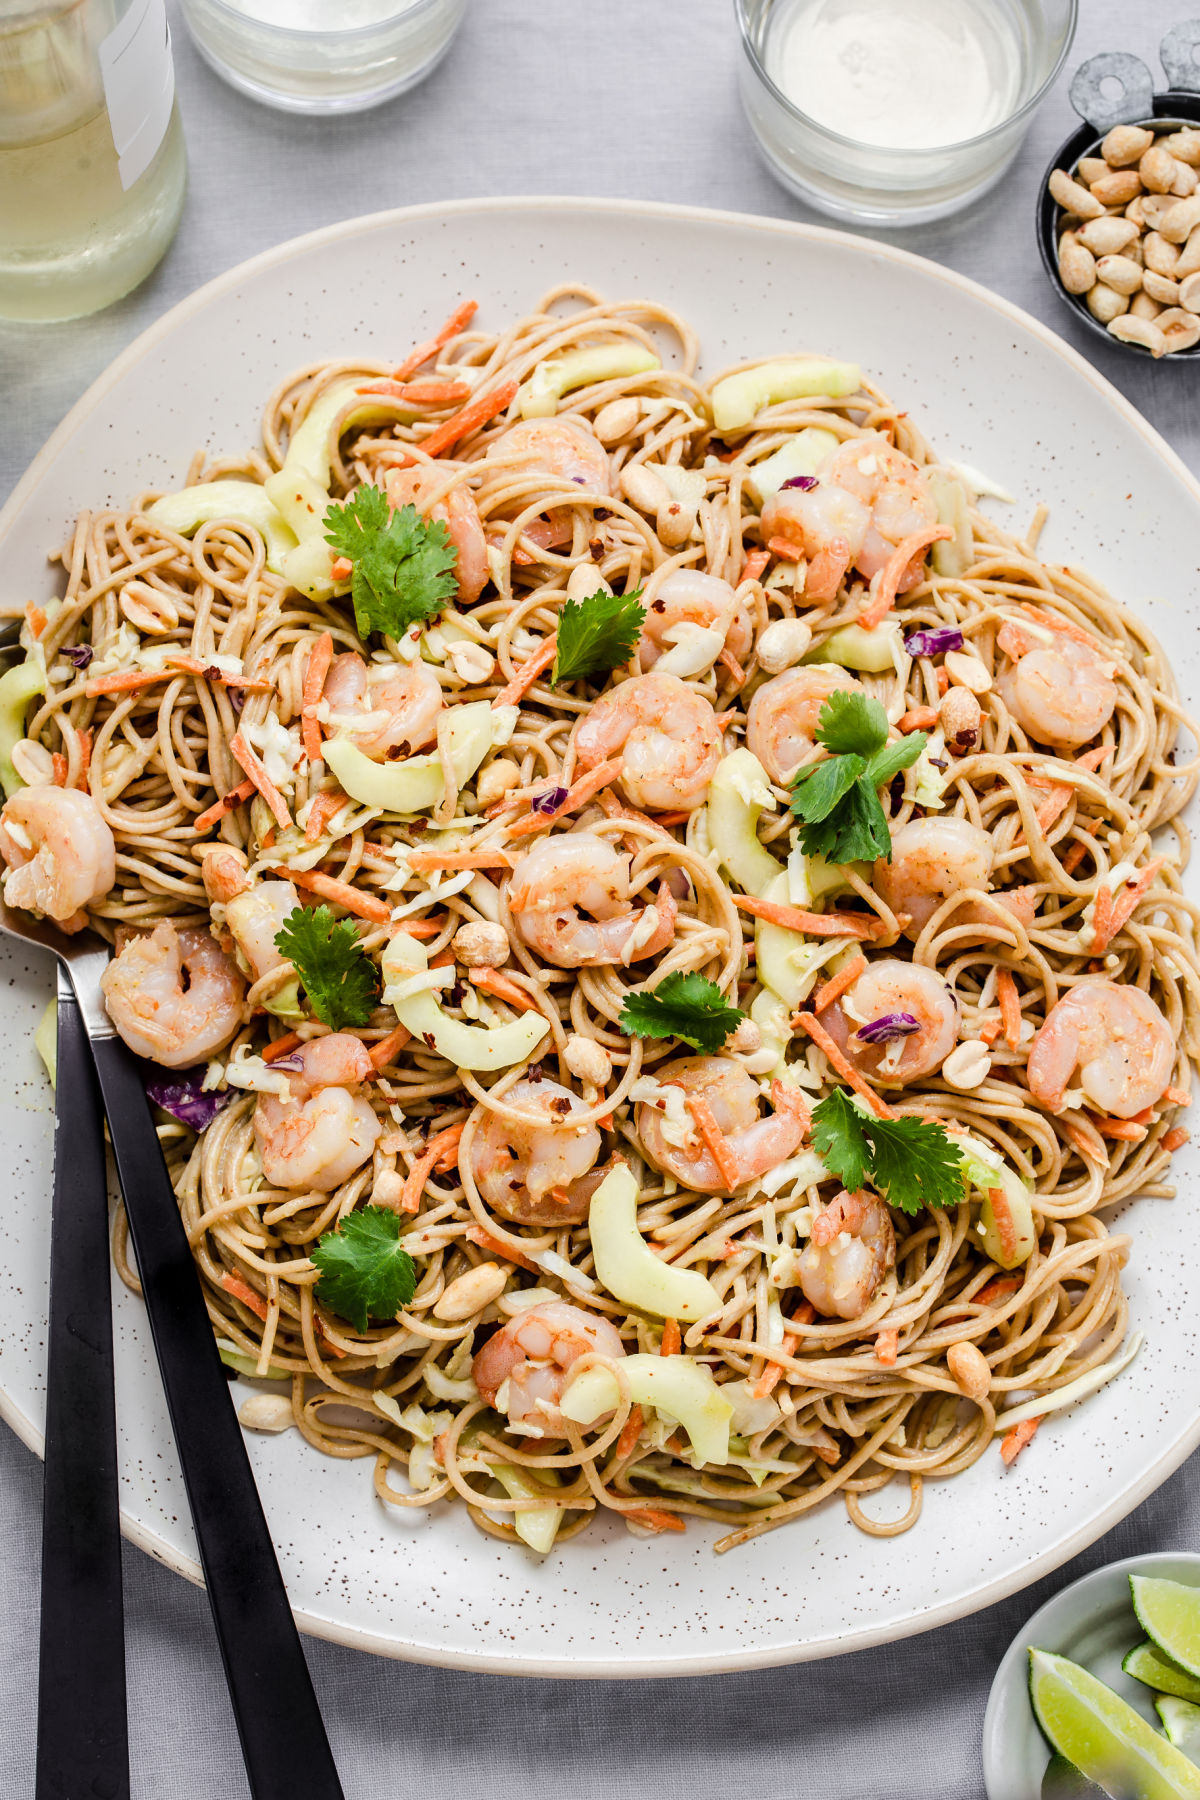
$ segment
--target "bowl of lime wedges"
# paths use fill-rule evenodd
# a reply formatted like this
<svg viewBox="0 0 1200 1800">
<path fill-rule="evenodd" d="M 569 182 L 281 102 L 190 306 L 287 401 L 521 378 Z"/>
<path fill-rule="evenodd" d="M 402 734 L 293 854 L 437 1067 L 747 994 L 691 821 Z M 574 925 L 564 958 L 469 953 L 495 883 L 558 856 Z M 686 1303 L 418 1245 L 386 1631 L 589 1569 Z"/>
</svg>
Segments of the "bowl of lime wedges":
<svg viewBox="0 0 1200 1800">
<path fill-rule="evenodd" d="M 985 1717 L 982 1749 L 987 1800 L 1172 1800 L 1200 1800 L 1200 1555 L 1166 1553 L 1125 1559 L 1100 1568 L 1061 1591 L 1035 1614 L 1013 1641 L 995 1676 Z"/>
</svg>

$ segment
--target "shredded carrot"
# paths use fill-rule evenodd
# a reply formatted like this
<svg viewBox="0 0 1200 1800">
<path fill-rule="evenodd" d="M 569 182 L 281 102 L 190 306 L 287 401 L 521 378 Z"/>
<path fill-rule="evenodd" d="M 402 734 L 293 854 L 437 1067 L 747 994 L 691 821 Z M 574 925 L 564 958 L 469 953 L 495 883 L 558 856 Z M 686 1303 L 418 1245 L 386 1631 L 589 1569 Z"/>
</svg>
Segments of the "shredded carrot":
<svg viewBox="0 0 1200 1800">
<path fill-rule="evenodd" d="M 470 434 L 484 426 L 508 407 L 518 391 L 518 382 L 513 378 L 476 398 L 459 412 L 453 415 L 420 443 L 419 447 L 429 458 L 435 458 Z"/>
<path fill-rule="evenodd" d="M 1062 866 L 1065 873 L 1072 876 L 1087 853 L 1088 847 L 1083 841 L 1076 841 L 1062 859 Z"/>
<path fill-rule="evenodd" d="M 646 1508 L 624 1508 L 623 1516 L 655 1532 L 673 1531 L 682 1533 L 686 1531 L 686 1524 L 678 1515 L 660 1509 Z"/>
<path fill-rule="evenodd" d="M 291 824 L 290 814 L 282 795 L 269 777 L 260 759 L 240 729 L 229 742 L 231 752 L 268 806 L 280 829 L 287 829 Z"/>
<path fill-rule="evenodd" d="M 390 920 L 390 910 L 385 902 L 345 883 L 317 871 L 302 871 L 285 867 L 275 867 L 272 872 L 277 878 L 292 881 L 296 886 L 316 894 L 351 913 L 377 924 L 387 924 Z"/>
<path fill-rule="evenodd" d="M 316 1333 L 322 1341 L 328 1354 L 337 1359 L 344 1359 L 349 1353 L 344 1349 L 334 1343 L 324 1323 L 319 1314 L 314 1313 L 314 1324 Z"/>
<path fill-rule="evenodd" d="M 1019 1291 L 1023 1284 L 1024 1277 L 1013 1274 L 1006 1274 L 993 1278 L 973 1296 L 971 1304 L 985 1305 L 989 1306 Z"/>
<path fill-rule="evenodd" d="M 859 618 L 858 623 L 865 629 L 872 629 L 879 625 L 893 608 L 903 579 L 911 563 L 936 542 L 953 537 L 953 529 L 946 524 L 925 528 L 904 538 L 893 552 L 879 577 L 878 588 Z"/>
<path fill-rule="evenodd" d="M 193 828 L 198 832 L 204 832 L 234 810 L 256 792 L 255 784 L 247 779 L 195 818 Z"/>
<path fill-rule="evenodd" d="M 137 692 L 174 677 L 175 672 L 165 669 L 147 672 L 135 670 L 115 672 L 98 677 L 88 682 L 84 690 L 86 697 L 96 697 L 119 692 Z"/>
<path fill-rule="evenodd" d="M 741 577 L 742 581 L 757 581 L 765 570 L 770 560 L 770 552 L 763 549 L 757 549 L 747 554 Z"/>
<path fill-rule="evenodd" d="M 1102 1145 L 1097 1145 L 1086 1128 L 1073 1122 L 1062 1120 L 1063 1134 L 1086 1162 L 1105 1167 L 1110 1160 Z"/>
<path fill-rule="evenodd" d="M 807 1327 L 814 1323 L 816 1315 L 815 1310 L 810 1302 L 804 1301 L 796 1307 L 793 1317 L 789 1319 L 785 1318 L 784 1323 L 796 1327 Z"/>
<path fill-rule="evenodd" d="M 292 1030 L 267 1045 L 262 1052 L 264 1062 L 270 1063 L 288 1055 L 302 1044 L 303 1040 L 297 1031 Z"/>
<path fill-rule="evenodd" d="M 1131 1120 L 1102 1118 L 1089 1115 L 1094 1127 L 1101 1137 L 1109 1140 L 1133 1142 L 1142 1142 L 1147 1135 L 1146 1127 Z"/>
<path fill-rule="evenodd" d="M 1026 604 L 1021 607 L 1016 619 L 1018 625 L 1021 619 L 1030 620 L 1093 649 L 1097 649 L 1097 639 L 1073 623 L 1057 615 L 1051 614 L 1035 606 Z"/>
<path fill-rule="evenodd" d="M 522 667 L 515 671 L 508 683 L 500 691 L 492 703 L 493 709 L 509 705 L 518 705 L 528 690 L 536 680 L 553 662 L 557 653 L 557 632 L 550 634 Z"/>
<path fill-rule="evenodd" d="M 393 372 L 393 380 L 403 382 L 436 354 L 448 342 L 469 324 L 477 310 L 478 302 L 466 301 L 457 308 L 433 337 L 418 345 Z"/>
<path fill-rule="evenodd" d="M 1011 1466 L 1021 1452 L 1033 1438 L 1041 1422 L 1042 1415 L 1018 1422 L 1004 1437 L 1001 1446 L 1001 1455 L 1006 1465 Z"/>
<path fill-rule="evenodd" d="M 839 1047 L 813 1014 L 799 1013 L 792 1018 L 793 1026 L 803 1028 L 823 1052 L 832 1067 L 867 1103 L 879 1119 L 892 1119 L 896 1115 L 875 1092 L 847 1059 Z"/>
<path fill-rule="evenodd" d="M 436 1167 L 442 1164 L 442 1159 L 445 1154 L 456 1149 L 465 1127 L 463 1122 L 436 1134 L 429 1140 L 420 1156 L 414 1163 L 403 1184 L 398 1209 L 413 1214 L 417 1213 L 426 1183 Z"/>
<path fill-rule="evenodd" d="M 335 582 L 340 582 L 349 578 L 353 571 L 353 561 L 344 555 L 340 555 L 332 560 L 330 571 L 332 577 Z"/>
<path fill-rule="evenodd" d="M 268 693 L 273 691 L 273 683 L 234 673 L 229 673 L 190 655 L 168 655 L 165 660 L 169 668 L 191 674 L 225 686 L 243 691 L 257 693 Z"/>
<path fill-rule="evenodd" d="M 603 788 L 609 785 L 620 774 L 623 759 L 617 758 L 602 763 L 575 781 L 567 791 L 565 797 L 552 813 L 534 812 L 508 826 L 509 838 L 521 837 L 542 829 L 589 801 Z"/>
<path fill-rule="evenodd" d="M 1097 888 L 1093 911 L 1092 934 L 1092 951 L 1103 950 L 1111 939 L 1113 932 L 1114 903 L 1112 889 L 1104 883 Z"/>
<path fill-rule="evenodd" d="M 83 730 L 76 728 L 76 735 L 79 746 L 80 758 L 79 786 L 86 791 L 90 786 L 88 777 L 90 768 L 93 740 L 93 733 L 91 729 Z"/>
<path fill-rule="evenodd" d="M 763 1398 L 769 1395 L 783 1375 L 783 1365 L 777 1362 L 769 1362 L 754 1385 L 752 1392 L 754 1398 Z M 786 1333 L 780 1347 L 785 1355 L 793 1357 L 799 1341 L 794 1334 Z"/>
<path fill-rule="evenodd" d="M 69 766 L 67 757 L 62 752 L 53 752 L 52 757 L 52 775 L 53 785 L 65 788 Z"/>
<path fill-rule="evenodd" d="M 525 989 L 516 982 L 495 968 L 485 966 L 470 968 L 468 972 L 469 978 L 473 984 L 521 1011 L 540 1012 L 541 1008 Z"/>
<path fill-rule="evenodd" d="M 309 657 L 302 690 L 301 727 L 304 751 L 311 762 L 322 760 L 322 737 L 316 713 L 333 655 L 333 642 L 331 632 L 325 631 L 318 639 Z"/>
<path fill-rule="evenodd" d="M 939 697 L 944 697 L 948 691 L 950 685 L 948 672 L 944 667 L 939 665 L 934 673 Z"/>
<path fill-rule="evenodd" d="M 1002 968 L 997 973 L 997 997 L 1005 1040 L 1010 1049 L 1015 1050 L 1019 1047 L 1022 1014 L 1018 990 L 1013 976 L 1008 969 Z"/>
<path fill-rule="evenodd" d="M 814 936 L 850 936 L 861 940 L 881 936 L 887 928 L 877 916 L 834 912 L 826 914 L 815 914 L 798 908 L 745 895 L 733 895 L 734 903 L 743 910 L 784 928 Z"/>
<path fill-rule="evenodd" d="M 396 928 L 419 940 L 438 936 L 445 928 L 446 922 L 444 917 L 440 919 L 403 919 Z"/>
<path fill-rule="evenodd" d="M 898 1356 L 899 1334 L 897 1327 L 883 1329 L 878 1335 L 875 1342 L 876 1359 L 882 1367 L 891 1367 L 896 1364 Z"/>
<path fill-rule="evenodd" d="M 736 1188 L 742 1178 L 737 1158 L 706 1101 L 701 1095 L 688 1093 L 685 1098 L 704 1146 L 712 1157 L 722 1179 L 730 1190 Z"/>
<path fill-rule="evenodd" d="M 726 648 L 719 653 L 717 660 L 730 672 L 737 686 L 743 685 L 746 679 L 745 671 L 732 652 Z"/>
<path fill-rule="evenodd" d="M 495 1256 L 521 1267 L 534 1274 L 541 1273 L 539 1267 L 527 1256 L 494 1237 L 482 1227 L 475 1225 L 468 1228 L 465 1234 L 468 1240 Z"/>
<path fill-rule="evenodd" d="M 414 382 L 405 382 L 390 378 L 382 378 L 356 389 L 359 394 L 393 397 L 417 406 L 435 406 L 445 404 L 459 404 L 470 398 L 472 390 L 466 383 L 431 379 Z"/>
<path fill-rule="evenodd" d="M 443 869 L 453 869 L 464 870 L 497 868 L 508 870 L 512 865 L 512 860 L 504 850 L 496 848 L 491 850 L 469 851 L 415 851 L 408 854 L 409 865 L 415 870 L 424 871 Z"/>
<path fill-rule="evenodd" d="M 986 1045 L 990 1046 L 1000 1034 L 1003 1028 L 1001 1019 L 997 1018 L 989 1021 L 980 1028 L 976 1035 Z"/>
<path fill-rule="evenodd" d="M 666 1357 L 680 1354 L 682 1347 L 682 1338 L 678 1321 L 669 1317 L 664 1323 L 660 1349 L 660 1355 Z"/>
<path fill-rule="evenodd" d="M 927 706 L 919 706 L 908 709 L 898 721 L 898 730 L 905 735 L 918 731 L 929 731 L 938 723 L 938 714 L 935 709 Z"/>
<path fill-rule="evenodd" d="M 1173 1153 L 1185 1143 L 1190 1140 L 1190 1132 L 1180 1127 L 1174 1127 L 1165 1133 L 1161 1141 L 1163 1148 L 1169 1153 Z"/>
<path fill-rule="evenodd" d="M 320 839 L 327 824 L 346 804 L 347 796 L 339 790 L 319 792 L 313 799 L 305 829 L 306 841 L 315 842 Z"/>
<path fill-rule="evenodd" d="M 988 1189 L 988 1197 L 998 1232 L 1002 1257 L 1008 1262 L 1015 1257 L 1017 1246 L 1015 1222 L 1010 1203 L 1004 1189 L 1000 1187 Z"/>
<path fill-rule="evenodd" d="M 635 1404 L 632 1408 L 618 1438 L 615 1450 L 618 1460 L 623 1460 L 630 1455 L 637 1443 L 644 1421 L 644 1415 L 641 1407 Z"/>
<path fill-rule="evenodd" d="M 867 961 L 860 951 L 855 956 L 844 964 L 842 968 L 820 985 L 814 997 L 814 1010 L 818 1015 L 857 981 L 867 968 Z"/>
<path fill-rule="evenodd" d="M 1157 857 L 1147 864 L 1135 881 L 1124 889 L 1119 898 L 1113 901 L 1110 890 L 1103 886 L 1098 889 L 1093 922 L 1093 951 L 1103 951 L 1128 922 L 1151 886 L 1154 877 L 1167 860 L 1163 857 Z M 1104 893 L 1109 895 L 1110 905 L 1103 931 L 1100 924 L 1101 898 Z"/>
<path fill-rule="evenodd" d="M 372 1066 L 376 1071 L 383 1069 L 393 1058 L 398 1051 L 410 1040 L 411 1034 L 407 1028 L 402 1025 L 398 1025 L 382 1039 L 378 1040 L 369 1046 L 369 1053 Z"/>
<path fill-rule="evenodd" d="M 220 1277 L 220 1286 L 234 1297 L 240 1301 L 261 1320 L 265 1321 L 268 1316 L 268 1306 L 264 1298 L 236 1275 L 226 1272 Z"/>
<path fill-rule="evenodd" d="M 811 1111 L 805 1098 L 796 1088 L 787 1086 L 777 1078 L 770 1083 L 770 1098 L 777 1112 L 795 1117 L 800 1124 L 803 1136 L 807 1136 L 811 1126 Z"/>
<path fill-rule="evenodd" d="M 664 829 L 669 829 L 686 822 L 692 815 L 686 811 L 676 811 L 647 815 L 652 823 Z"/>
<path fill-rule="evenodd" d="M 1173 1085 L 1166 1088 L 1161 1100 L 1168 1105 L 1188 1105 L 1191 1097 L 1187 1091 L 1177 1086 Z"/>
<path fill-rule="evenodd" d="M 782 561 L 797 563 L 805 559 L 803 547 L 782 536 L 773 536 L 768 539 L 767 546 L 769 553 Z"/>
<path fill-rule="evenodd" d="M 49 619 L 43 608 L 32 602 L 27 605 L 25 612 L 25 616 L 32 637 L 37 641 L 43 635 Z"/>
</svg>

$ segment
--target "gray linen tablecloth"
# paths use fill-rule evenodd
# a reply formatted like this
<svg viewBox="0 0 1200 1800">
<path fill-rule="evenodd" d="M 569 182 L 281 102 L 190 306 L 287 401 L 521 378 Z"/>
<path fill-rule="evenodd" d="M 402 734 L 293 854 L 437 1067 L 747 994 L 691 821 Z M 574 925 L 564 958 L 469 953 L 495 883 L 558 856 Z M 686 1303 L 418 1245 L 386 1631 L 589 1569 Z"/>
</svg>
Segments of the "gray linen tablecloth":
<svg viewBox="0 0 1200 1800">
<path fill-rule="evenodd" d="M 306 121 L 263 109 L 228 89 L 201 63 L 177 19 L 174 50 L 192 174 L 186 218 L 166 261 L 135 295 L 97 318 L 43 329 L 0 327 L 0 499 L 74 400 L 139 330 L 218 271 L 306 229 L 392 205 L 485 194 L 576 193 L 683 202 L 795 218 L 811 217 L 760 166 L 735 93 L 736 36 L 731 0 L 475 0 L 458 40 L 434 78 L 412 95 L 356 119 Z M 1009 1640 L 1036 1605 L 1082 1572 L 1116 1556 L 1200 1546 L 1200 1480 L 1190 1463 L 1105 1540 L 1034 1588 L 959 1624 L 882 1649 L 789 1670 L 657 1683 L 571 1683 L 465 1675 L 393 1663 L 310 1639 L 307 1652 L 348 1796 L 444 1793 L 459 1799 L 688 1800 L 698 1792 L 775 1800 L 820 1794 L 823 1800 L 974 1800 L 982 1791 L 978 1742 L 992 1671 Z M 248 1794 L 203 1593 L 126 1546 L 126 1597 L 134 1794 L 138 1800 L 241 1800 Z M 1074 121 L 1061 80 L 1006 181 L 966 215 L 896 235 L 900 243 L 990 285 L 1071 339 L 1115 381 L 1195 467 L 1200 461 L 1196 366 L 1150 365 L 1107 352 L 1075 325 L 1045 285 L 1030 226 L 1039 173 Z M 41 1468 L 13 1436 L 0 1432 L 0 1795 L 32 1793 Z M 1182 9 L 1163 0 L 1086 0 L 1070 68 L 1101 49 L 1130 48 L 1157 68 L 1156 43 Z"/>
</svg>

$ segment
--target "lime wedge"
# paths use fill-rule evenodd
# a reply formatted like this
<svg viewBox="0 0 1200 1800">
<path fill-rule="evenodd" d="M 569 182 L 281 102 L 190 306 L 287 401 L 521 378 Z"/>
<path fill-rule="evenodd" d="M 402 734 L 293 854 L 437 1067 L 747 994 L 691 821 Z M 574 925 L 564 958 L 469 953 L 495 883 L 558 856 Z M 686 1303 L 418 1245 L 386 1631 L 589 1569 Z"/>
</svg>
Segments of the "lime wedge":
<svg viewBox="0 0 1200 1800">
<path fill-rule="evenodd" d="M 1155 1704 L 1167 1736 L 1183 1753 L 1195 1762 L 1200 1755 L 1200 1707 L 1186 1700 L 1169 1695 L 1165 1695 L 1156 1700 Z"/>
<path fill-rule="evenodd" d="M 1104 1790 L 1085 1776 L 1066 1758 L 1056 1751 L 1045 1769 L 1040 1794 L 1040 1800 L 1106 1800 Z"/>
<path fill-rule="evenodd" d="M 1179 1697 L 1185 1701 L 1200 1703 L 1200 1681 L 1165 1655 L 1155 1644 L 1147 1640 L 1130 1651 L 1122 1663 L 1124 1672 L 1161 1693 Z"/>
<path fill-rule="evenodd" d="M 1085 1775 L 1122 1800 L 1200 1800 L 1200 1770 L 1135 1712 L 1131 1706 L 1083 1668 L 1065 1658 L 1041 1650 L 1030 1649 L 1030 1694 L 1035 1716 L 1050 1745 Z"/>
<path fill-rule="evenodd" d="M 1130 1575 L 1130 1585 L 1133 1607 L 1139 1622 L 1147 1634 L 1168 1657 L 1192 1674 L 1200 1676 L 1200 1589 L 1165 1579 Z"/>
</svg>

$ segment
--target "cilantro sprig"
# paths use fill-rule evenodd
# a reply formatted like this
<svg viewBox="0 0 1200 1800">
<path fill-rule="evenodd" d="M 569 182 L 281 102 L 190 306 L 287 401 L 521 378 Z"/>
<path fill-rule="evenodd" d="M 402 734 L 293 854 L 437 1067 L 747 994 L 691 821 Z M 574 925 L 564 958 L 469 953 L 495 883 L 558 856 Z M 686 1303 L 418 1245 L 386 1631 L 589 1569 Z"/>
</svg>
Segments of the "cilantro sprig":
<svg viewBox="0 0 1200 1800">
<path fill-rule="evenodd" d="M 311 1259 L 322 1273 L 316 1289 L 318 1301 L 350 1322 L 358 1333 L 366 1333 L 370 1319 L 391 1320 L 412 1299 L 417 1284 L 413 1260 L 400 1244 L 401 1223 L 393 1209 L 369 1206 L 349 1213 L 336 1229 L 325 1233 L 311 1253 Z"/>
<path fill-rule="evenodd" d="M 924 1207 L 954 1206 L 963 1200 L 965 1179 L 960 1152 L 942 1126 L 910 1116 L 888 1121 L 860 1112 L 845 1089 L 836 1089 L 812 1110 L 812 1144 L 830 1171 L 853 1193 L 869 1179 L 890 1205 L 912 1215 Z"/>
<path fill-rule="evenodd" d="M 369 1022 L 380 986 L 377 968 L 362 948 L 356 927 L 351 920 L 335 921 L 329 908 L 323 905 L 313 909 L 295 907 L 274 939 L 277 948 L 293 963 L 314 1014 L 335 1032 L 347 1026 L 363 1027 Z"/>
<path fill-rule="evenodd" d="M 892 745 L 887 742 L 889 725 L 881 703 L 858 691 L 835 690 L 821 707 L 815 739 L 831 752 L 828 758 L 799 770 L 792 787 L 791 811 L 800 818 L 799 843 L 805 855 L 818 855 L 835 864 L 891 856 L 891 834 L 877 790 L 917 760 L 927 742 L 927 734 L 915 731 Z"/>
<path fill-rule="evenodd" d="M 366 483 L 345 504 L 331 503 L 324 516 L 325 538 L 335 552 L 353 563 L 351 594 L 360 638 L 375 631 L 398 639 L 412 625 L 434 619 L 457 590 L 457 557 L 444 522 L 425 520 L 411 504 L 394 511 L 383 489 Z"/>
<path fill-rule="evenodd" d="M 627 1034 L 648 1038 L 678 1038 L 705 1054 L 716 1054 L 736 1029 L 745 1015 L 727 1002 L 715 983 L 693 971 L 668 974 L 654 991 L 631 993 L 626 997 L 618 1022 Z"/>
<path fill-rule="evenodd" d="M 613 595 L 601 590 L 579 602 L 567 599 L 559 616 L 552 681 L 556 685 L 588 677 L 605 676 L 630 658 L 636 646 L 647 611 L 638 603 L 642 589 L 638 588 L 627 595 Z"/>
</svg>

